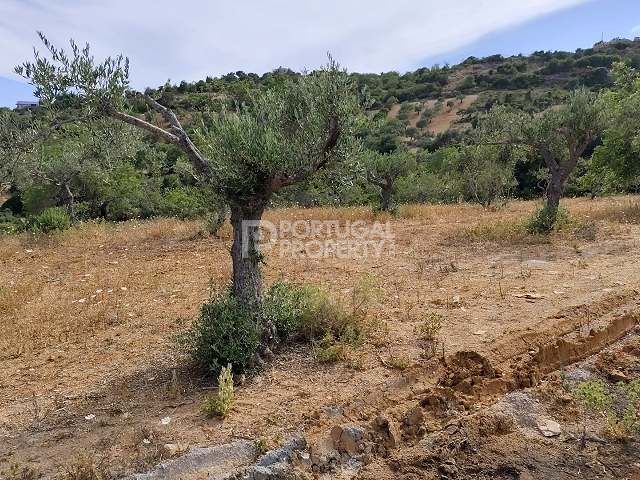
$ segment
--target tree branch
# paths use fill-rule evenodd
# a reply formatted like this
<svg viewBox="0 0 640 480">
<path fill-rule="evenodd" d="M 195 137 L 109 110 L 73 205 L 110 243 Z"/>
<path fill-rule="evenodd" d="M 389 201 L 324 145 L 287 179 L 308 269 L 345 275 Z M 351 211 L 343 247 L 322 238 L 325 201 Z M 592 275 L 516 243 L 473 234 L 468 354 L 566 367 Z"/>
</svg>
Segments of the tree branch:
<svg viewBox="0 0 640 480">
<path fill-rule="evenodd" d="M 276 192 L 284 187 L 304 181 L 314 173 L 323 168 L 327 165 L 331 157 L 331 153 L 338 143 L 341 133 L 337 116 L 331 116 L 328 127 L 329 131 L 327 138 L 323 145 L 320 153 L 310 169 L 293 176 L 285 175 L 276 175 L 270 182 L 269 188 L 272 192 Z"/>
<path fill-rule="evenodd" d="M 178 145 L 180 140 L 177 136 L 159 127 L 134 116 L 116 110 L 112 110 L 108 112 L 110 116 L 123 122 L 144 130 L 171 143 Z"/>
</svg>

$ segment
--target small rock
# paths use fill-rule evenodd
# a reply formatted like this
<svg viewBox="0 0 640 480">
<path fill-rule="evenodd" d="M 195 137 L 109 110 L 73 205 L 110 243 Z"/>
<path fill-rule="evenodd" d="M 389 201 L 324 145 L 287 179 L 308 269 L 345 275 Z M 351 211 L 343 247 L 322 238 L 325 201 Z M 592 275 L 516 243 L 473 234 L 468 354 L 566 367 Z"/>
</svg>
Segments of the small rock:
<svg viewBox="0 0 640 480">
<path fill-rule="evenodd" d="M 334 443 L 334 447 L 341 453 L 346 453 L 350 455 L 356 455 L 362 451 L 362 444 L 365 432 L 363 428 L 357 425 L 343 425 L 341 426 L 335 426 L 331 431 L 331 437 Z"/>
<path fill-rule="evenodd" d="M 93 414 L 89 414 L 85 416 L 85 420 L 90 421 L 96 418 L 97 417 Z"/>
<path fill-rule="evenodd" d="M 452 303 L 457 306 L 461 305 L 462 301 L 461 300 L 461 296 L 459 295 L 454 295 L 452 299 Z"/>
<path fill-rule="evenodd" d="M 185 451 L 186 447 L 182 445 L 174 443 L 166 443 L 168 444 L 164 444 L 164 448 L 168 455 L 171 456 L 175 456 Z"/>
<path fill-rule="evenodd" d="M 416 426 L 421 425 L 424 421 L 424 414 L 422 409 L 419 405 L 408 411 L 404 419 L 404 423 L 409 426 Z"/>
<path fill-rule="evenodd" d="M 401 437 L 399 429 L 395 421 L 385 416 L 379 415 L 381 416 L 376 417 L 372 423 L 373 428 L 378 435 L 383 446 L 392 449 L 396 447 Z"/>
<path fill-rule="evenodd" d="M 451 478 L 456 476 L 458 472 L 457 466 L 454 459 L 450 459 L 441 464 L 438 468 L 438 472 L 439 472 L 442 478 Z"/>
<path fill-rule="evenodd" d="M 344 413 L 342 408 L 338 406 L 330 406 L 325 409 L 326 414 L 330 417 L 335 417 L 340 416 Z"/>
<path fill-rule="evenodd" d="M 540 420 L 538 423 L 538 428 L 542 434 L 546 437 L 552 437 L 559 436 L 562 430 L 560 424 L 550 419 Z"/>
<path fill-rule="evenodd" d="M 614 382 L 624 382 L 628 380 L 628 378 L 626 374 L 621 371 L 616 369 L 617 370 L 613 370 L 608 373 L 608 377 Z"/>
<path fill-rule="evenodd" d="M 171 417 L 165 417 L 161 419 L 159 423 L 162 425 L 168 425 L 171 421 Z"/>
<path fill-rule="evenodd" d="M 475 335 L 481 336 L 486 334 L 486 331 L 484 330 L 479 330 L 472 333 Z"/>
<path fill-rule="evenodd" d="M 546 298 L 543 295 L 532 292 L 527 292 L 529 293 L 521 293 L 513 294 L 514 297 L 518 298 L 522 298 L 530 300 L 534 300 Z"/>
</svg>

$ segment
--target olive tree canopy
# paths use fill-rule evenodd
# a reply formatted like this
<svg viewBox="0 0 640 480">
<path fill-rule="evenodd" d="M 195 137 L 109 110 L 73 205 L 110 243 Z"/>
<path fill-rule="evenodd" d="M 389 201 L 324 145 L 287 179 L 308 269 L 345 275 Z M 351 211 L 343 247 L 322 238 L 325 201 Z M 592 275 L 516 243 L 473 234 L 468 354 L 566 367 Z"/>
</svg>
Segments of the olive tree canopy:
<svg viewBox="0 0 640 480">
<path fill-rule="evenodd" d="M 99 62 L 91 55 L 89 45 L 81 48 L 71 40 L 71 51 L 67 52 L 52 45 L 43 34 L 39 34 L 48 54 L 35 53 L 34 60 L 16 67 L 16 72 L 26 78 L 34 85 L 43 107 L 54 111 L 70 104 L 75 108 L 76 118 L 111 117 L 149 132 L 159 140 L 175 144 L 188 156 L 197 174 L 223 194 L 230 205 L 234 236 L 232 250 L 234 295 L 259 309 L 261 294 L 260 254 L 257 247 L 258 227 L 243 228 L 244 221 L 259 222 L 272 195 L 283 187 L 308 180 L 317 171 L 348 159 L 357 144 L 354 139 L 355 123 L 360 109 L 355 84 L 332 58 L 327 65 L 319 70 L 288 78 L 271 89 L 252 92 L 246 102 L 232 110 L 218 112 L 196 129 L 187 130 L 174 112 L 147 94 L 131 91 L 129 83 L 129 61 L 121 55 Z M 127 112 L 127 97 L 140 97 L 163 120 L 155 124 Z"/>
</svg>

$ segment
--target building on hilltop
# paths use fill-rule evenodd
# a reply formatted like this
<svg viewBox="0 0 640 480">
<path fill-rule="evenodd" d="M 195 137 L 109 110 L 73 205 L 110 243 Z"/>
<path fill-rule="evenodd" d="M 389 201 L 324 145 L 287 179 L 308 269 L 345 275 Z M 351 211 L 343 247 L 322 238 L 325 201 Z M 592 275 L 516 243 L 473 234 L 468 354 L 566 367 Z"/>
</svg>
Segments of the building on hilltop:
<svg viewBox="0 0 640 480">
<path fill-rule="evenodd" d="M 36 101 L 18 101 L 16 104 L 16 110 L 19 110 L 33 108 L 38 106 L 40 102 Z"/>
</svg>

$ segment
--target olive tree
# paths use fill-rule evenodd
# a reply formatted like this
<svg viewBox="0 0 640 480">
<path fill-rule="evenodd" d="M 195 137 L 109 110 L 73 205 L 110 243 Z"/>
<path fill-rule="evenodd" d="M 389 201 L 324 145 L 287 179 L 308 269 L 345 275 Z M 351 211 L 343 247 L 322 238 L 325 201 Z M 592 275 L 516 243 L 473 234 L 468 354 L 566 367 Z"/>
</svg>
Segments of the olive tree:
<svg viewBox="0 0 640 480">
<path fill-rule="evenodd" d="M 78 107 L 78 117 L 111 117 L 150 133 L 158 140 L 176 145 L 187 155 L 199 177 L 221 192 L 230 205 L 233 240 L 231 252 L 233 268 L 233 292 L 236 297 L 256 310 L 260 311 L 262 282 L 260 267 L 262 259 L 258 246 L 259 230 L 257 225 L 274 193 L 290 185 L 306 181 L 316 173 L 348 158 L 355 144 L 353 135 L 359 104 L 354 85 L 346 73 L 331 59 L 323 69 L 305 73 L 298 78 L 289 78 L 271 89 L 250 93 L 246 102 L 234 109 L 221 112 L 197 132 L 186 129 L 175 113 L 149 95 L 131 91 L 129 84 L 129 62 L 124 56 L 108 57 L 99 64 L 90 53 L 89 44 L 82 48 L 72 41 L 70 53 L 53 46 L 41 32 L 40 37 L 49 54 L 43 55 L 36 51 L 34 60 L 17 67 L 15 72 L 25 77 L 36 87 L 36 93 L 45 108 L 55 109 L 61 97 L 70 96 Z M 127 111 L 127 97 L 141 98 L 163 121 L 156 123 L 139 118 Z"/>
<path fill-rule="evenodd" d="M 614 183 L 630 188 L 640 186 L 640 73 L 626 64 L 615 64 L 614 73 L 616 88 L 604 97 L 610 113 L 609 122 L 603 136 L 603 143 L 594 151 L 592 170 L 599 183 L 604 183 L 608 177 L 615 176 Z"/>
<path fill-rule="evenodd" d="M 551 108 L 540 114 L 532 114 L 502 106 L 493 108 L 480 124 L 481 143 L 487 144 L 525 146 L 532 154 L 541 156 L 548 171 L 548 178 L 545 193 L 545 216 L 548 220 L 546 228 L 550 229 L 555 225 L 560 201 L 564 193 L 568 180 L 588 147 L 594 143 L 602 132 L 605 122 L 603 113 L 605 109 L 601 95 L 584 89 L 578 89 L 569 94 L 565 104 Z"/>
<path fill-rule="evenodd" d="M 133 128 L 110 119 L 98 119 L 87 123 L 58 125 L 51 128 L 41 121 L 38 127 L 39 136 L 32 144 L 32 150 L 22 156 L 21 163 L 13 165 L 12 176 L 15 184 L 21 189 L 37 185 L 47 185 L 55 191 L 60 202 L 73 220 L 76 216 L 76 200 L 78 192 L 82 189 L 82 177 L 88 175 L 106 182 L 109 173 L 124 163 L 132 160 L 140 141 L 140 136 Z"/>
<path fill-rule="evenodd" d="M 514 166 L 518 153 L 516 149 L 497 145 L 465 145 L 460 148 L 456 157 L 454 168 L 456 173 L 460 178 L 460 185 L 466 200 L 478 203 L 487 208 L 496 202 L 507 198 L 517 183 L 514 176 Z"/>
<path fill-rule="evenodd" d="M 21 114 L 7 110 L 0 110 L 0 194 L 13 183 L 15 182 L 17 172 L 22 171 L 23 165 L 34 151 L 35 140 L 38 138 L 38 130 L 34 121 L 29 112 Z"/>
<path fill-rule="evenodd" d="M 375 186 L 379 189 L 381 211 L 389 211 L 392 207 L 392 198 L 396 185 L 396 181 L 401 177 L 408 175 L 416 166 L 415 156 L 411 153 L 402 149 L 398 149 L 390 153 L 382 153 L 375 151 L 368 151 L 365 155 L 365 165 L 367 181 Z"/>
</svg>

